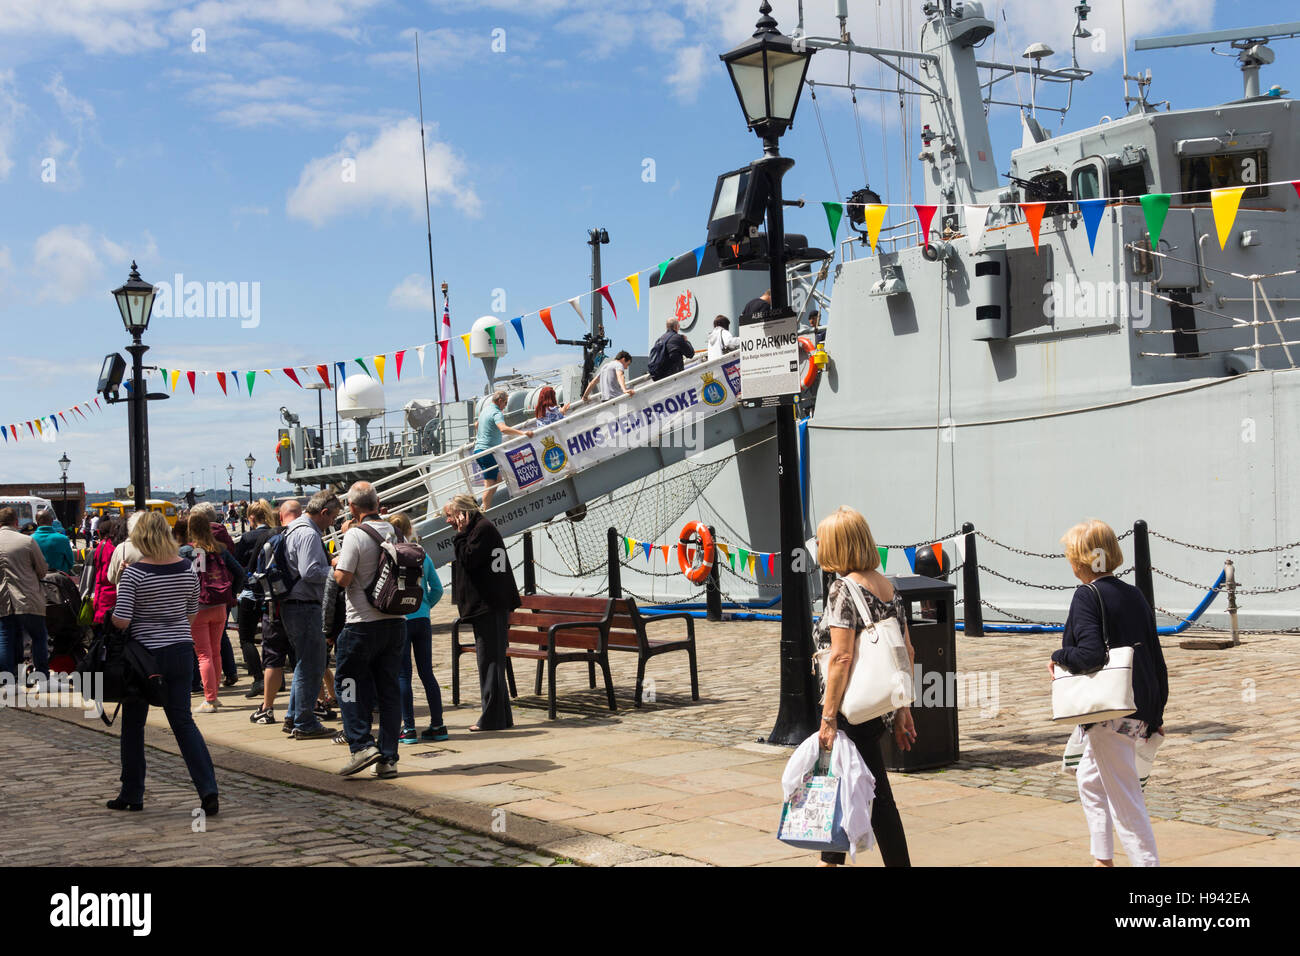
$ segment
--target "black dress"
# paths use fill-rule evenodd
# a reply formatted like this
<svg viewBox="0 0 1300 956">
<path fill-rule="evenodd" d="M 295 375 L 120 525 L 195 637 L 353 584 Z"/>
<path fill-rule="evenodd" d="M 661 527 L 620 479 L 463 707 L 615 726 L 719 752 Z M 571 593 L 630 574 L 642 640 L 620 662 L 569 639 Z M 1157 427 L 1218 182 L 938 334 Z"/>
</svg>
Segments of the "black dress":
<svg viewBox="0 0 1300 956">
<path fill-rule="evenodd" d="M 505 672 L 508 617 L 521 603 L 502 537 L 494 525 L 480 514 L 475 514 L 465 529 L 454 537 L 455 567 L 453 573 L 453 597 L 462 619 L 470 622 L 474 631 L 481 689 L 482 713 L 477 724 L 481 730 L 503 730 L 514 726 Z"/>
<path fill-rule="evenodd" d="M 855 745 L 875 780 L 875 796 L 871 813 L 871 823 L 885 866 L 907 867 L 911 865 L 905 835 L 884 764 L 881 737 L 892 728 L 892 714 L 857 724 L 850 724 L 842 714 L 837 714 L 837 725 Z M 845 627 L 856 633 L 867 623 L 862 621 L 848 588 L 858 588 L 873 619 L 877 621 L 893 616 L 905 627 L 906 617 L 901 597 L 896 590 L 892 601 L 885 602 L 854 582 L 838 579 L 830 586 L 825 604 L 826 608 L 817 633 L 819 649 L 830 646 L 830 626 Z M 845 861 L 845 853 L 826 852 L 821 854 L 823 862 L 841 864 Z"/>
</svg>

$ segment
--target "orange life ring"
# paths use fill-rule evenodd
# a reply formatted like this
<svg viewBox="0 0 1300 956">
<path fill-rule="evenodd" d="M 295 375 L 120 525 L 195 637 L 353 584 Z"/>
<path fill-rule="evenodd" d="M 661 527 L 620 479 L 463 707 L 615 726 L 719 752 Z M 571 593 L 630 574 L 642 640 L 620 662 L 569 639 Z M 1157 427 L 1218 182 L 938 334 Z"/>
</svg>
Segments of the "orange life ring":
<svg viewBox="0 0 1300 956">
<path fill-rule="evenodd" d="M 285 464 L 285 463 L 282 459 L 282 450 L 290 447 L 290 441 L 288 437 L 284 436 L 277 441 L 276 448 L 276 456 L 277 466 Z"/>
<path fill-rule="evenodd" d="M 816 344 L 813 338 L 808 336 L 799 336 L 798 341 L 799 348 L 805 355 L 805 367 L 800 384 L 802 389 L 809 389 L 815 382 L 820 372 L 820 367 L 814 359 L 814 355 L 816 351 Z"/>
<path fill-rule="evenodd" d="M 680 531 L 678 553 L 680 570 L 688 580 L 695 584 L 702 584 L 711 574 L 715 558 L 715 549 L 713 537 L 707 526 L 697 521 L 687 523 Z M 686 546 L 692 543 L 697 538 L 699 542 L 700 564 L 693 565 L 687 560 Z"/>
</svg>

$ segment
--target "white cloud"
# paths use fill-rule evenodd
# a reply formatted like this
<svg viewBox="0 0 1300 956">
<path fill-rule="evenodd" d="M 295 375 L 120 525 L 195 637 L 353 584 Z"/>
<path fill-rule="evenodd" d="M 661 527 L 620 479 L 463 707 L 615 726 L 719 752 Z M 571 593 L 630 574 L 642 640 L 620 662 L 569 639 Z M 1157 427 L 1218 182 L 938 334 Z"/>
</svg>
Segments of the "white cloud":
<svg viewBox="0 0 1300 956">
<path fill-rule="evenodd" d="M 88 52 L 96 54 L 107 53 L 132 54 L 145 50 L 163 48 L 167 42 L 162 34 L 156 17 L 171 6 L 166 0 L 39 0 L 6 0 L 0 3 L 0 34 L 33 37 L 68 37 L 79 43 Z"/>
<path fill-rule="evenodd" d="M 684 102 L 694 102 L 697 96 L 705 75 L 706 66 L 708 62 L 708 51 L 702 44 L 679 49 L 676 53 L 674 67 L 668 76 L 667 81 L 675 97 Z"/>
<path fill-rule="evenodd" d="M 366 146 L 357 133 L 349 134 L 335 153 L 309 161 L 287 200 L 288 215 L 319 227 L 339 216 L 376 208 L 405 209 L 418 218 L 424 215 L 420 166 L 420 126 L 414 117 L 385 125 Z M 433 139 L 437 125 L 428 125 L 427 171 L 430 197 L 436 204 L 446 200 L 470 217 L 480 216 L 482 203 L 468 179 L 467 163 L 449 144 Z"/>
<path fill-rule="evenodd" d="M 88 224 L 57 226 L 37 238 L 33 247 L 31 274 L 40 285 L 36 300 L 71 303 L 93 292 L 103 292 L 110 279 L 105 266 L 110 266 L 125 278 L 127 268 L 133 257 L 125 247 L 101 234 L 96 234 Z M 135 258 L 147 260 L 156 257 L 157 250 L 155 241 L 146 233 L 136 248 Z"/>
<path fill-rule="evenodd" d="M 999 60 L 1020 62 L 1020 55 L 1029 44 L 1036 41 L 1045 42 L 1058 53 L 1044 62 L 1045 66 L 1068 67 L 1074 17 L 1042 17 L 1042 4 L 1033 0 L 1002 0 L 1007 22 L 997 19 Z M 1126 9 L 1131 61 L 1134 39 L 1170 31 L 1181 33 L 1210 26 L 1215 8 L 1215 0 L 1167 0 L 1161 3 L 1128 3 Z M 1086 26 L 1095 36 L 1078 42 L 1078 51 L 1081 67 L 1090 68 L 1119 61 L 1123 50 L 1120 5 L 1113 1 L 1094 4 Z"/>
<path fill-rule="evenodd" d="M 14 70 L 0 70 L 0 181 L 6 179 L 13 166 L 13 162 L 10 152 L 17 122 L 23 110 L 23 105 L 17 96 L 14 80 Z"/>
<path fill-rule="evenodd" d="M 388 304 L 390 308 L 410 310 L 432 311 L 432 299 L 427 278 L 416 272 L 403 278 L 390 294 Z"/>
</svg>

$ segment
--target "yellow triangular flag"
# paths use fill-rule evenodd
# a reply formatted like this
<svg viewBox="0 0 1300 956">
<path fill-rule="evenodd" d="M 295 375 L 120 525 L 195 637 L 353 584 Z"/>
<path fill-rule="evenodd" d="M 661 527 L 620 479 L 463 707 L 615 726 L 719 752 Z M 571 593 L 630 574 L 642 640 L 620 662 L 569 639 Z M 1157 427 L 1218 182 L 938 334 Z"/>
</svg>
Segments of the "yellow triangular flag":
<svg viewBox="0 0 1300 956">
<path fill-rule="evenodd" d="M 381 354 L 373 356 L 373 361 L 382 385 L 384 381 L 384 372 L 386 360 L 386 356 Z"/>
<path fill-rule="evenodd" d="M 634 273 L 627 276 L 625 280 L 630 286 L 634 294 L 637 309 L 639 310 L 640 304 L 639 281 L 639 273 Z"/>
<path fill-rule="evenodd" d="M 170 374 L 171 382 L 171 391 L 174 393 L 180 376 L 180 370 L 172 370 Z"/>
<path fill-rule="evenodd" d="M 868 236 L 871 248 L 874 254 L 883 221 L 889 208 L 885 205 L 869 204 L 864 208 L 864 217 L 868 232 Z"/>
<path fill-rule="evenodd" d="M 466 333 L 460 336 L 467 353 L 467 360 L 472 361 L 472 355 L 470 349 L 470 333 Z"/>
<path fill-rule="evenodd" d="M 729 549 L 727 545 L 719 542 L 716 546 L 718 550 L 722 552 L 723 555 L 729 559 Z"/>
<path fill-rule="evenodd" d="M 1240 201 L 1247 186 L 1234 187 L 1211 190 L 1211 204 L 1221 250 L 1225 248 L 1227 238 L 1231 231 L 1238 209 Z"/>
<path fill-rule="evenodd" d="M 38 418 L 35 421 L 35 423 L 38 434 L 43 434 L 42 420 Z"/>
</svg>

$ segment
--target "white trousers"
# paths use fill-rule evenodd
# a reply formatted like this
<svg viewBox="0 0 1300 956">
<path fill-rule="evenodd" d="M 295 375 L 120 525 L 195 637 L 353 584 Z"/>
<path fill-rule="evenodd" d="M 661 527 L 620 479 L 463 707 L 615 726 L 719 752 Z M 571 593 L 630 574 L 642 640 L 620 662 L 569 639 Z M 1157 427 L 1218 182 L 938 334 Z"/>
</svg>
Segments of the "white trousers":
<svg viewBox="0 0 1300 956">
<path fill-rule="evenodd" d="M 1077 785 L 1091 837 L 1091 851 L 1094 859 L 1113 860 L 1113 832 L 1117 833 L 1132 866 L 1159 867 L 1155 840 L 1136 769 L 1136 740 L 1118 733 L 1106 724 L 1092 726 L 1085 734 L 1085 747 L 1077 768 Z"/>
</svg>

